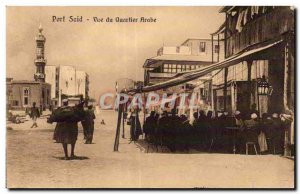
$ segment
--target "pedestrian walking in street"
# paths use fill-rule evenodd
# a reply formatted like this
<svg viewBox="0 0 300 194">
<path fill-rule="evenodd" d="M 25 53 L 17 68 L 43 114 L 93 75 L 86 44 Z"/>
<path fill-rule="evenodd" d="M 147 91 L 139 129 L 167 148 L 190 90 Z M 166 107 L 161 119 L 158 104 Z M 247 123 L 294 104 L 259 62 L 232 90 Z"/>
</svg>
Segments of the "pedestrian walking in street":
<svg viewBox="0 0 300 194">
<path fill-rule="evenodd" d="M 33 107 L 31 109 L 30 116 L 32 119 L 33 123 L 31 127 L 31 128 L 36 127 L 38 127 L 37 122 L 37 118 L 41 117 L 40 116 L 40 113 L 38 107 L 37 109 L 36 104 L 37 103 L 33 102 Z"/>
<path fill-rule="evenodd" d="M 84 118 L 81 122 L 83 126 L 86 141 L 85 144 L 91 144 L 93 139 L 94 127 L 94 122 L 95 116 L 93 108 L 93 105 L 89 105 L 88 108 L 89 109 L 85 111 Z"/>
<path fill-rule="evenodd" d="M 83 117 L 83 109 L 82 104 L 77 105 L 76 107 L 72 107 L 68 106 L 68 100 L 64 98 L 63 102 L 63 106 L 59 108 L 52 114 L 48 120 L 48 122 L 52 123 L 53 122 L 57 122 L 57 124 L 55 130 L 54 139 L 55 139 L 57 143 L 61 143 L 63 147 L 65 156 L 65 158 L 63 159 L 67 160 L 76 158 L 75 154 L 74 152 L 78 134 L 78 124 L 77 124 Z M 71 144 L 71 153 L 69 158 L 68 151 L 68 144 Z"/>
</svg>

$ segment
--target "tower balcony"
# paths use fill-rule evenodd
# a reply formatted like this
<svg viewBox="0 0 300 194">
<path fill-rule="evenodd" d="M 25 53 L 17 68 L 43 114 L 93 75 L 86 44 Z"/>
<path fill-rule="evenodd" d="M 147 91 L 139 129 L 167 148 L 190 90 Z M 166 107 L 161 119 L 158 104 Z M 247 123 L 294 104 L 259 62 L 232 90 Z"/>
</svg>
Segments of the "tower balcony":
<svg viewBox="0 0 300 194">
<path fill-rule="evenodd" d="M 35 73 L 34 76 L 35 79 L 44 79 L 45 77 L 46 76 L 42 73 Z"/>
<path fill-rule="evenodd" d="M 45 59 L 35 59 L 35 61 L 33 62 L 38 63 L 46 63 L 48 61 Z"/>
<path fill-rule="evenodd" d="M 38 36 L 34 38 L 36 39 L 34 40 L 39 41 L 44 41 L 45 43 L 46 39 L 44 36 Z"/>
</svg>

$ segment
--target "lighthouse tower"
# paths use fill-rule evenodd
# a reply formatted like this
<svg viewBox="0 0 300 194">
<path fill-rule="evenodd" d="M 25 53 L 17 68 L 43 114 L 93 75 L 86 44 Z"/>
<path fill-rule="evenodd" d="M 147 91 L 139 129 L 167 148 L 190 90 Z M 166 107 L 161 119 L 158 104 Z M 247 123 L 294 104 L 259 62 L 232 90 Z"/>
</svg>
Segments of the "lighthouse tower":
<svg viewBox="0 0 300 194">
<path fill-rule="evenodd" d="M 36 67 L 36 72 L 34 75 L 34 77 L 35 81 L 44 82 L 45 82 L 45 69 L 46 61 L 44 56 L 45 46 L 46 39 L 42 33 L 43 29 L 41 25 L 41 23 L 39 27 L 39 32 L 35 39 L 36 39 L 36 58 L 34 62 Z"/>
</svg>

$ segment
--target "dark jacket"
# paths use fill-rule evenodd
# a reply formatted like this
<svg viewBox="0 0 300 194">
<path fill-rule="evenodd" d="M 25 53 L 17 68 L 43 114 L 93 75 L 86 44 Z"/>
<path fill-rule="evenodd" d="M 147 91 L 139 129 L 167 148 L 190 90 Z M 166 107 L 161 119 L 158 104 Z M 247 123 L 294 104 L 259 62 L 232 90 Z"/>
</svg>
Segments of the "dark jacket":
<svg viewBox="0 0 300 194">
<path fill-rule="evenodd" d="M 36 117 L 40 117 L 40 113 L 38 108 L 36 107 L 32 107 L 31 109 L 30 116 L 31 118 Z"/>
</svg>

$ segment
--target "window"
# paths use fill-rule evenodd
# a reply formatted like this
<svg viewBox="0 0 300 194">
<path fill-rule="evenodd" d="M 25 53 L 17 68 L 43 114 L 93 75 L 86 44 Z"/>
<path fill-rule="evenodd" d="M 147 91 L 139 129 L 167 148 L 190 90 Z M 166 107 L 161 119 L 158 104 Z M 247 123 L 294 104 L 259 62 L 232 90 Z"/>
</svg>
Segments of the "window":
<svg viewBox="0 0 300 194">
<path fill-rule="evenodd" d="M 201 53 L 205 53 L 205 51 L 206 43 L 204 42 L 200 42 L 200 48 L 199 49 Z"/>
<path fill-rule="evenodd" d="M 165 73 L 169 73 L 169 64 L 164 64 L 163 67 L 163 72 Z"/>
<path fill-rule="evenodd" d="M 163 68 L 163 72 L 166 73 L 176 73 L 180 71 L 178 69 L 177 71 L 177 66 L 179 65 L 173 64 L 164 64 Z"/>
<path fill-rule="evenodd" d="M 19 101 L 15 100 L 14 100 L 12 104 L 12 106 L 19 106 Z"/>
<path fill-rule="evenodd" d="M 23 88 L 23 104 L 24 106 L 28 106 L 29 104 L 29 89 L 30 88 L 27 87 Z"/>
<path fill-rule="evenodd" d="M 180 46 L 176 47 L 176 53 L 179 53 L 180 51 L 180 47 L 178 47 Z"/>
<path fill-rule="evenodd" d="M 219 45 L 215 45 L 214 51 L 215 53 L 219 53 Z"/>
<path fill-rule="evenodd" d="M 177 67 L 177 72 L 181 72 L 182 70 L 182 65 L 178 64 Z"/>
<path fill-rule="evenodd" d="M 186 71 L 191 70 L 191 66 L 190 65 L 186 65 Z"/>
</svg>

